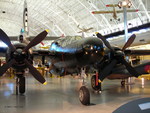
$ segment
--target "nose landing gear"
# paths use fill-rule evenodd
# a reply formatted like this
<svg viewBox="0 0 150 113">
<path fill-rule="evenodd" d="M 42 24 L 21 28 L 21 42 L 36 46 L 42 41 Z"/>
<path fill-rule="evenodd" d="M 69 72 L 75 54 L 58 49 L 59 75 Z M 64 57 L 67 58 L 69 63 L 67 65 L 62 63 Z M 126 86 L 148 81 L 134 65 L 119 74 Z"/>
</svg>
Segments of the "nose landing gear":
<svg viewBox="0 0 150 113">
<path fill-rule="evenodd" d="M 90 105 L 90 93 L 88 89 L 85 85 L 86 84 L 85 79 L 86 78 L 85 75 L 86 75 L 85 72 L 85 68 L 81 68 L 81 72 L 82 84 L 81 88 L 79 90 L 79 98 L 80 102 L 84 105 Z"/>
<path fill-rule="evenodd" d="M 90 94 L 88 88 L 85 87 L 87 86 L 82 86 L 79 91 L 79 98 L 80 102 L 84 105 L 90 105 Z"/>
<path fill-rule="evenodd" d="M 24 94 L 25 92 L 25 76 L 24 78 L 23 74 L 16 74 L 17 78 L 16 79 L 16 95 L 18 95 L 18 90 L 20 94 Z"/>
</svg>

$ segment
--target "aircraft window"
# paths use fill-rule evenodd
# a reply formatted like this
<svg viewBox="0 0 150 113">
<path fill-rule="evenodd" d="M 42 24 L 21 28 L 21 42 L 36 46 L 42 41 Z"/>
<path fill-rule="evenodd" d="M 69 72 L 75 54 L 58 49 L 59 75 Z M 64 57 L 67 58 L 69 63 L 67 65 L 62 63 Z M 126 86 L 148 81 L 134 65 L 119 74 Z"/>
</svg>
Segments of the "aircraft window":
<svg viewBox="0 0 150 113">
<path fill-rule="evenodd" d="M 74 41 L 82 39 L 82 37 L 78 36 L 66 36 L 66 37 L 62 39 L 62 38 L 57 40 L 57 43 L 61 46 L 63 47 L 70 44 L 71 43 L 75 42 Z"/>
<path fill-rule="evenodd" d="M 94 49 L 98 48 L 96 47 L 98 46 L 94 46 Z"/>
<path fill-rule="evenodd" d="M 97 46 L 97 50 L 100 50 L 101 49 L 100 45 L 98 48 Z"/>
<path fill-rule="evenodd" d="M 84 45 L 83 48 L 86 49 L 90 49 L 91 46 L 89 45 Z"/>
<path fill-rule="evenodd" d="M 82 39 L 81 37 L 77 36 L 70 36 L 66 37 L 62 44 L 62 46 L 65 46 L 70 44 L 71 43 L 72 43 L 77 40 Z"/>
</svg>

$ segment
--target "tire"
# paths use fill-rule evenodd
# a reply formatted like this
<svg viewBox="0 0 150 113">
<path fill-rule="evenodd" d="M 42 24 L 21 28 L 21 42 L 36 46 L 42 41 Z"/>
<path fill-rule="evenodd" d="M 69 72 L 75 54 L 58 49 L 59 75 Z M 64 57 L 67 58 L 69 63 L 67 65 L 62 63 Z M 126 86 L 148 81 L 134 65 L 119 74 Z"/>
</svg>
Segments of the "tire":
<svg viewBox="0 0 150 113">
<path fill-rule="evenodd" d="M 19 80 L 19 92 L 20 94 L 24 94 L 25 92 L 25 77 L 20 77 Z"/>
<path fill-rule="evenodd" d="M 121 86 L 125 86 L 125 81 L 121 81 Z"/>
<path fill-rule="evenodd" d="M 90 105 L 90 94 L 88 89 L 84 86 L 82 86 L 79 91 L 79 98 L 80 102 L 84 105 Z"/>
<path fill-rule="evenodd" d="M 101 91 L 101 83 L 98 83 L 97 87 L 96 84 L 96 75 L 93 75 L 91 78 L 91 86 L 94 90 L 99 91 Z"/>
</svg>

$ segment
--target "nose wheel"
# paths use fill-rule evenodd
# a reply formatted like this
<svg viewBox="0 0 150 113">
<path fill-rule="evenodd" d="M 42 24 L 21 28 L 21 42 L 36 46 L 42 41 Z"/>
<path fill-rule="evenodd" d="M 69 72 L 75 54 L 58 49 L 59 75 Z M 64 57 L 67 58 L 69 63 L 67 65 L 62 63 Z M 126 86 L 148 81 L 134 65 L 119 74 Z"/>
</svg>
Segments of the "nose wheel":
<svg viewBox="0 0 150 113">
<path fill-rule="evenodd" d="M 90 94 L 88 89 L 84 86 L 82 86 L 79 91 L 79 98 L 80 102 L 84 105 L 90 105 Z"/>
<path fill-rule="evenodd" d="M 86 76 L 85 71 L 86 69 L 85 68 L 81 68 L 81 72 L 82 84 L 81 88 L 79 90 L 79 98 L 80 102 L 84 105 L 90 105 L 90 93 L 87 87 L 85 86 L 86 82 L 85 80 Z"/>
<path fill-rule="evenodd" d="M 16 93 L 18 96 L 18 90 L 20 94 L 24 94 L 25 92 L 25 78 L 26 77 L 22 76 L 16 79 Z"/>
</svg>

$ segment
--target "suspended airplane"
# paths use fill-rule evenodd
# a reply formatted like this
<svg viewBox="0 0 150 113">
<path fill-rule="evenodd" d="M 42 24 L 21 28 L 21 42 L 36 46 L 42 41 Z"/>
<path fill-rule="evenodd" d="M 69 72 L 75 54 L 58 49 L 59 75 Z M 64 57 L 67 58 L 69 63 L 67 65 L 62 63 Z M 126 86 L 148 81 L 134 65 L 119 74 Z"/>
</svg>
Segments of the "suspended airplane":
<svg viewBox="0 0 150 113">
<path fill-rule="evenodd" d="M 117 17 L 117 13 L 123 13 L 125 11 L 121 10 L 116 10 L 115 7 L 119 7 L 118 4 L 109 4 L 105 6 L 108 7 L 112 7 L 113 9 L 113 11 L 92 11 L 93 14 L 105 14 L 112 13 L 114 15 L 112 15 L 114 19 L 120 21 L 120 18 Z M 132 10 L 127 10 L 127 12 L 137 12 L 139 10 L 135 9 L 130 9 Z M 109 20 L 112 21 L 112 19 Z"/>
<path fill-rule="evenodd" d="M 92 27 L 89 28 L 85 29 L 87 28 L 82 28 L 78 25 L 77 27 L 81 30 L 77 33 L 87 32 L 92 29 L 94 28 Z"/>
<path fill-rule="evenodd" d="M 85 38 L 84 34 L 85 35 L 84 33 L 89 31 L 93 29 L 93 27 L 87 28 L 81 28 L 79 24 L 77 27 L 78 28 L 81 30 L 77 33 L 82 33 L 82 38 Z"/>
</svg>

